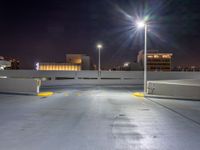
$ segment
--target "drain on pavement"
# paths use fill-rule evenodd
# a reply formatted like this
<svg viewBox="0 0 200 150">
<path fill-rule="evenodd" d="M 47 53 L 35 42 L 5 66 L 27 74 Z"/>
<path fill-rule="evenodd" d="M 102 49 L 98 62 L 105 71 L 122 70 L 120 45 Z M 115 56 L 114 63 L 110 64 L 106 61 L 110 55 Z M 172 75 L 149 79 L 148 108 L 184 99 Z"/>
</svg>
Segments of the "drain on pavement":
<svg viewBox="0 0 200 150">
<path fill-rule="evenodd" d="M 122 117 L 127 115 L 123 114 L 119 114 L 119 116 L 120 116 Z"/>
<path fill-rule="evenodd" d="M 39 99 L 44 99 L 48 97 L 42 97 Z"/>
</svg>

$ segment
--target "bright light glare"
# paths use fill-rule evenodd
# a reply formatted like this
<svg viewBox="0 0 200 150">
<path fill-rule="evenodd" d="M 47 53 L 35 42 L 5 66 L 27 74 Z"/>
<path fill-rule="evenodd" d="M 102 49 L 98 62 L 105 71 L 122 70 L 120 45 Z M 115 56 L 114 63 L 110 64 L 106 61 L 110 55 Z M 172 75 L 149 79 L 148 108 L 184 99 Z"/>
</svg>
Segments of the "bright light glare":
<svg viewBox="0 0 200 150">
<path fill-rule="evenodd" d="M 103 45 L 99 44 L 98 43 L 97 48 L 102 48 L 102 46 Z"/>
<path fill-rule="evenodd" d="M 144 21 L 138 21 L 137 23 L 137 27 L 140 28 L 144 28 L 146 24 Z"/>
<path fill-rule="evenodd" d="M 129 62 L 125 62 L 127 63 L 124 63 L 124 67 L 128 67 L 130 63 Z"/>
<path fill-rule="evenodd" d="M 37 62 L 36 65 L 36 70 L 39 70 L 39 62 Z"/>
</svg>

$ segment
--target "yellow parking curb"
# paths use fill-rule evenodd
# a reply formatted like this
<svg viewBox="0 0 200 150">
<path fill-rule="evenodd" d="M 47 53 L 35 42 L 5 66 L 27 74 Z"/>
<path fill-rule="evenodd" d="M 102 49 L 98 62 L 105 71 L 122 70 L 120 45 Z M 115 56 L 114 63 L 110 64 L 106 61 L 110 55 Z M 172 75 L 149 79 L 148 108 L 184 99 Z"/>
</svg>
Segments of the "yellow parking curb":
<svg viewBox="0 0 200 150">
<path fill-rule="evenodd" d="M 81 96 L 81 93 L 76 93 L 76 96 Z"/>
<path fill-rule="evenodd" d="M 144 93 L 140 92 L 136 92 L 131 94 L 133 95 L 131 96 L 140 97 L 144 97 Z"/>
<path fill-rule="evenodd" d="M 53 95 L 55 93 L 51 92 L 41 92 L 37 94 L 37 96 L 44 97 L 48 97 Z"/>
<path fill-rule="evenodd" d="M 69 96 L 69 94 L 68 93 L 64 93 L 64 96 Z"/>
</svg>

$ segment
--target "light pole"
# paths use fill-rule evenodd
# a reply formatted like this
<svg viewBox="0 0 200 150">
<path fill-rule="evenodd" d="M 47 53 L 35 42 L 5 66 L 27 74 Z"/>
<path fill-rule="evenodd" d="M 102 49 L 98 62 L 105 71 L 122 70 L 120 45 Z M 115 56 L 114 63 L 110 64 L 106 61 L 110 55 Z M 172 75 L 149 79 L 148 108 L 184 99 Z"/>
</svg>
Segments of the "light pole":
<svg viewBox="0 0 200 150">
<path fill-rule="evenodd" d="M 137 23 L 137 27 L 140 28 L 144 28 L 144 96 L 147 92 L 147 28 L 148 26 L 146 22 L 144 21 L 138 21 Z"/>
<path fill-rule="evenodd" d="M 102 45 L 100 44 L 98 44 L 97 47 L 99 51 L 99 55 L 98 64 L 98 70 L 100 73 L 101 69 L 101 62 L 100 58 L 101 60 L 100 52 L 102 48 Z"/>
</svg>

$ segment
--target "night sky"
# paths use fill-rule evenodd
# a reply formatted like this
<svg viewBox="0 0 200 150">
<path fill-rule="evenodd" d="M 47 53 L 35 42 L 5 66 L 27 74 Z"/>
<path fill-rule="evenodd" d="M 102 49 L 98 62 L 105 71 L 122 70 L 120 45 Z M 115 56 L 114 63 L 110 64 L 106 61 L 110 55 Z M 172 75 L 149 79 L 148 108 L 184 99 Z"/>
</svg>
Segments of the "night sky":
<svg viewBox="0 0 200 150">
<path fill-rule="evenodd" d="M 12 1 L 6 0 L 1 0 L 0 7 L 0 55 L 5 56 L 10 56 L 19 59 L 21 63 L 21 68 L 29 69 L 33 68 L 36 62 L 65 62 L 65 53 L 84 53 L 90 55 L 95 63 L 97 63 L 98 54 L 96 48 L 96 43 L 102 42 L 104 46 L 102 53 L 102 61 L 103 67 L 107 67 L 123 63 L 123 62 L 136 60 L 136 57 L 139 50 L 143 49 L 143 30 L 139 31 L 133 26 L 138 17 L 148 16 L 149 29 L 148 36 L 148 49 L 158 49 L 162 52 L 171 52 L 174 54 L 173 65 L 186 65 L 184 66 L 195 65 L 200 66 L 200 1 L 198 0 L 72 0 L 23 0 Z"/>
</svg>

